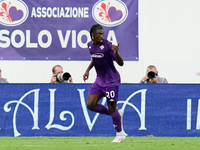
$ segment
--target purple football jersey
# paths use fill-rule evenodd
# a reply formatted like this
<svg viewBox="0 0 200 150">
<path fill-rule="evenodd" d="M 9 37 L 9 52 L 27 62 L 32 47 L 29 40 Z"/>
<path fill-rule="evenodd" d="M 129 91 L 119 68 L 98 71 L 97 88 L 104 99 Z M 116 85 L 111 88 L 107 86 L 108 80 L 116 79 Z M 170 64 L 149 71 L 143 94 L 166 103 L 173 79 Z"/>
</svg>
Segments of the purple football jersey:
<svg viewBox="0 0 200 150">
<path fill-rule="evenodd" d="M 113 50 L 112 49 L 112 43 L 105 39 L 104 39 L 102 43 L 99 43 L 96 45 L 93 44 L 93 41 L 88 42 L 88 46 L 93 62 L 97 75 L 97 77 L 95 83 L 102 87 L 111 86 L 119 86 L 120 84 L 120 76 L 114 65 L 113 60 L 116 60 L 116 55 L 115 55 Z"/>
</svg>

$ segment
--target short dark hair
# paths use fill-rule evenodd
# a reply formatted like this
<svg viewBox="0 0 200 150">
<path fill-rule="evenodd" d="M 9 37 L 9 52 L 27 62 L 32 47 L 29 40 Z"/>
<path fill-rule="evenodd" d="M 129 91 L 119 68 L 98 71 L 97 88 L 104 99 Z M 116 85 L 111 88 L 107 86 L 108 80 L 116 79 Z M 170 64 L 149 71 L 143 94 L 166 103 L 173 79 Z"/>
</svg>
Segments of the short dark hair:
<svg viewBox="0 0 200 150">
<path fill-rule="evenodd" d="M 56 66 L 57 67 L 61 67 L 61 68 L 63 67 L 59 65 L 55 65 L 52 69 L 53 74 L 55 71 Z"/>
<path fill-rule="evenodd" d="M 92 33 L 94 33 L 98 30 L 100 30 L 104 28 L 99 24 L 95 24 L 91 27 L 90 31 L 90 35 L 92 40 L 93 40 L 92 37 Z"/>
<path fill-rule="evenodd" d="M 149 68 L 150 69 L 155 68 L 157 71 L 157 69 L 154 65 L 150 65 L 146 68 L 148 69 Z"/>
</svg>

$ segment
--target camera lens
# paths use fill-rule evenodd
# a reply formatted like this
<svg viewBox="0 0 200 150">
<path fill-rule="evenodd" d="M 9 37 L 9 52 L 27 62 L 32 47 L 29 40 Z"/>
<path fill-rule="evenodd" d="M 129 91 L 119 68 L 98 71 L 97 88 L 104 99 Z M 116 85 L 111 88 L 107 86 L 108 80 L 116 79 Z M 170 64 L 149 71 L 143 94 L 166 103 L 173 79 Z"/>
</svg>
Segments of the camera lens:
<svg viewBox="0 0 200 150">
<path fill-rule="evenodd" d="M 64 80 L 68 80 L 71 76 L 70 74 L 66 72 L 66 73 L 63 74 L 63 78 Z"/>
<path fill-rule="evenodd" d="M 151 71 L 147 74 L 149 79 L 151 79 L 155 78 L 156 73 L 155 73 L 152 71 Z"/>
<path fill-rule="evenodd" d="M 56 77 L 57 81 L 61 83 L 66 80 L 67 80 L 72 76 L 67 72 L 64 73 L 56 75 Z"/>
</svg>

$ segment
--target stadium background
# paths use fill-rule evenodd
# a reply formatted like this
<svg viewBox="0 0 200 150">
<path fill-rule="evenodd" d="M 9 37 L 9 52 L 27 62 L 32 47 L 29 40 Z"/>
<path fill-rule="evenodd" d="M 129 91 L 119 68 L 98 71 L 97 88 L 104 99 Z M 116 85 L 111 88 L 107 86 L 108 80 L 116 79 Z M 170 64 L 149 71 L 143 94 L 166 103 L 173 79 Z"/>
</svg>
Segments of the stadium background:
<svg viewBox="0 0 200 150">
<path fill-rule="evenodd" d="M 170 83 L 199 83 L 200 78 L 197 74 L 199 71 L 199 56 L 200 51 L 199 38 L 200 14 L 199 10 L 200 4 L 198 0 L 189 1 L 187 0 L 176 0 L 172 1 L 164 0 L 140 0 L 138 3 L 138 49 L 138 61 L 125 61 L 125 65 L 122 67 L 117 67 L 121 75 L 122 83 L 138 83 L 145 73 L 147 66 L 151 64 L 155 65 L 159 71 L 159 75 L 167 78 Z M 6 77 L 10 83 L 49 83 L 51 76 L 51 72 L 52 66 L 59 64 L 63 66 L 64 70 L 70 72 L 72 75 L 75 83 L 84 83 L 82 76 L 90 61 L 56 60 L 7 60 L 1 57 L 0 65 L 3 71 L 3 77 Z M 94 80 L 96 75 L 94 70 L 92 70 L 88 83 L 92 83 Z M 124 34 L 128 34 L 132 26 L 123 31 Z M 120 47 L 120 51 L 124 51 L 123 47 Z M 6 27 L 1 25 L 1 29 Z M 84 52 L 89 55 L 87 50 Z M 13 29 L 13 27 L 8 27 L 9 29 Z M 0 56 L 2 51 L 0 47 Z M 87 26 L 90 27 L 92 23 Z M 125 42 L 121 40 L 120 43 Z M 94 1 L 94 5 L 96 1 Z"/>
<path fill-rule="evenodd" d="M 145 112 L 140 109 L 141 102 L 140 94 L 136 95 L 136 103 L 131 103 L 139 110 L 126 108 L 125 112 L 124 128 L 127 133 L 132 136 L 136 135 L 141 136 L 147 135 L 164 136 L 198 136 L 199 124 L 199 87 L 198 83 L 200 78 L 197 74 L 199 71 L 199 36 L 200 14 L 199 10 L 200 4 L 198 0 L 189 1 L 183 0 L 176 0 L 172 1 L 164 0 L 139 0 L 141 1 L 131 0 L 123 0 L 128 5 L 134 2 L 138 2 L 138 35 L 131 35 L 138 38 L 138 60 L 125 60 L 125 65 L 121 67 L 116 66 L 121 75 L 122 84 L 120 91 L 120 100 L 125 101 L 130 95 L 139 90 L 146 90 L 144 95 L 146 99 L 147 104 L 145 108 L 146 129 L 140 130 L 141 123 L 137 115 L 138 112 Z M 73 100 L 77 102 L 73 109 L 82 113 L 82 104 L 80 101 L 80 92 L 76 89 L 85 89 L 85 95 L 90 85 L 95 79 L 95 71 L 91 70 L 90 77 L 86 85 L 82 80 L 82 76 L 89 63 L 89 60 L 48 60 L 6 59 L 1 55 L 5 53 L 5 49 L 0 47 L 0 66 L 3 71 L 3 77 L 7 78 L 9 82 L 15 84 L 4 85 L 0 85 L 1 112 L 1 129 L 0 131 L 2 136 L 36 136 L 45 135 L 49 136 L 54 135 L 66 135 L 67 131 L 61 131 L 57 129 L 50 129 L 51 125 L 55 125 L 60 128 L 65 114 L 68 107 L 74 105 Z M 157 67 L 160 76 L 166 77 L 169 83 L 178 83 L 180 84 L 158 85 L 139 85 L 130 83 L 138 83 L 145 73 L 146 67 L 151 64 Z M 49 83 L 52 74 L 51 69 L 56 64 L 62 65 L 64 69 L 72 74 L 74 83 L 73 85 L 51 85 L 42 83 Z M 77 130 L 70 130 L 69 135 L 74 135 L 81 136 L 85 135 L 104 136 L 114 136 L 114 132 L 105 133 L 99 132 L 97 128 L 90 130 L 83 114 L 78 120 L 84 124 L 83 130 L 78 126 L 74 126 Z M 48 105 L 51 100 L 57 102 L 55 114 L 55 118 L 53 117 L 49 120 L 46 113 L 54 112 L 53 105 Z M 124 35 L 129 35 L 134 27 L 129 24 L 125 30 L 122 30 Z M 4 29 L 12 31 L 19 27 L 8 27 L 0 25 L 2 31 Z M 102 119 L 100 115 L 97 122 L 97 126 L 102 126 Z M 132 46 L 127 47 L 120 47 L 121 54 Z M 120 41 L 120 46 L 130 38 L 124 39 Z M 40 107 L 34 106 L 37 101 L 43 104 L 38 103 Z M 37 109 L 41 118 L 37 119 Z M 134 119 L 128 120 L 134 113 Z M 21 97 L 25 102 L 19 103 Z M 86 50 L 84 55 L 90 54 Z M 69 104 L 65 108 L 63 103 Z M 18 109 L 17 116 L 13 116 Z M 91 112 L 92 118 L 96 115 Z M 83 133 L 77 131 L 85 131 L 88 133 Z M 94 1 L 91 7 L 98 1 Z M 129 9 L 129 13 L 135 10 Z M 123 106 L 119 102 L 119 108 Z M 5 107 L 7 103 L 11 107 Z M 107 129 L 113 129 L 111 125 Z M 15 109 L 17 105 L 19 104 L 19 108 Z M 125 124 L 127 121 L 131 124 Z M 124 25 L 125 21 L 120 25 Z M 15 130 L 19 130 L 20 134 Z M 92 26 L 92 23 L 87 26 Z M 45 106 L 44 111 L 42 106 Z M 18 126 L 19 123 L 23 125 Z M 48 126 L 50 130 L 47 130 Z"/>
</svg>

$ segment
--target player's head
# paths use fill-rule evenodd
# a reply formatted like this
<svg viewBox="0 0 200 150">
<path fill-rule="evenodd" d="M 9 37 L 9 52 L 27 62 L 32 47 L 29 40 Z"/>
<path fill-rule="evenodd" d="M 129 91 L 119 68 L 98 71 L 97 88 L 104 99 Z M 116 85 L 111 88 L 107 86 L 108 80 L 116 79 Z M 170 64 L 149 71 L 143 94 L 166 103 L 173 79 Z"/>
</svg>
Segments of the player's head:
<svg viewBox="0 0 200 150">
<path fill-rule="evenodd" d="M 90 34 L 91 38 L 95 43 L 102 42 L 103 42 L 104 35 L 104 31 L 102 26 L 98 24 L 94 24 L 91 28 L 90 30 Z"/>
</svg>

